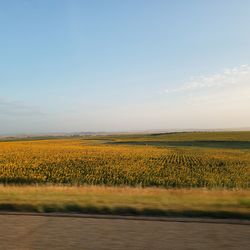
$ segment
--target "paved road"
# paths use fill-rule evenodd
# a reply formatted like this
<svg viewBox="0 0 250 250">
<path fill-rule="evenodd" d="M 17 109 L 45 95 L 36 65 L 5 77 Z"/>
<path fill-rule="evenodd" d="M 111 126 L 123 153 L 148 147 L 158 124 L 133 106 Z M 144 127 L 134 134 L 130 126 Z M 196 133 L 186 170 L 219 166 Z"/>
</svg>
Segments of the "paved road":
<svg viewBox="0 0 250 250">
<path fill-rule="evenodd" d="M 16 215 L 0 215 L 0 250 L 15 249 L 21 250 L 36 249 L 84 249 L 88 250 L 105 249 L 109 250 L 116 249 L 147 249 L 152 250 L 171 249 L 238 249 L 242 250 L 246 249 L 250 249 L 250 225 L 224 224 L 189 222 L 149 221 L 137 220 L 115 219 L 82 218 L 58 217 Z"/>
</svg>

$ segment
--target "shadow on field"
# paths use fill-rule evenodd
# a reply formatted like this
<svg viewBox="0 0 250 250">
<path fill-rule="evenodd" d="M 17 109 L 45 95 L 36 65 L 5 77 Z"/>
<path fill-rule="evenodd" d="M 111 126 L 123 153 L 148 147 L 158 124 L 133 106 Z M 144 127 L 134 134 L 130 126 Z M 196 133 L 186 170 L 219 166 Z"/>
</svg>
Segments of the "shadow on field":
<svg viewBox="0 0 250 250">
<path fill-rule="evenodd" d="M 202 147 L 215 148 L 219 148 L 246 149 L 250 149 L 250 141 L 118 141 L 116 142 L 108 142 L 107 144 L 128 145 L 145 145 L 152 146 L 171 147 Z"/>
<path fill-rule="evenodd" d="M 197 217 L 203 218 L 232 219 L 245 219 L 250 220 L 250 213 L 245 214 L 237 212 L 222 211 L 218 211 L 214 210 L 213 211 L 191 210 L 178 210 L 180 211 L 172 210 L 156 209 L 150 208 L 138 209 L 130 207 L 118 207 L 112 208 L 105 206 L 100 207 L 90 206 L 83 206 L 76 204 L 67 204 L 63 206 L 60 206 L 52 204 L 44 204 L 40 205 L 24 204 L 2 203 L 0 205 L 0 211 L 5 212 L 25 212 L 48 213 L 78 213 L 87 214 L 108 215 L 139 216 L 153 216 L 157 217 L 161 216 L 172 217 L 188 217 L 192 218 Z"/>
<path fill-rule="evenodd" d="M 22 186 L 23 185 L 40 184 L 46 183 L 44 182 L 46 181 L 41 181 L 38 179 L 31 178 L 29 177 L 25 178 L 19 177 L 4 177 L 0 178 L 0 184 L 2 185 L 6 185 L 13 184 Z"/>
</svg>

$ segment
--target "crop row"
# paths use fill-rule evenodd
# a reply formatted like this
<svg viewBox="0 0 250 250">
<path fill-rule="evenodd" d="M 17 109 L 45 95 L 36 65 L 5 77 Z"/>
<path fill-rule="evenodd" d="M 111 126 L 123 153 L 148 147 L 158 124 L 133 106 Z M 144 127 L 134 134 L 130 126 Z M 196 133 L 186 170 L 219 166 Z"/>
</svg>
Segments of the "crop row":
<svg viewBox="0 0 250 250">
<path fill-rule="evenodd" d="M 219 150 L 205 150 L 197 152 L 194 150 L 186 150 L 136 146 L 109 146 L 105 145 L 97 146 L 83 145 L 80 140 L 52 140 L 50 141 L 16 142 L 0 143 L 0 183 L 8 184 L 12 183 L 19 184 L 44 183 L 78 185 L 88 184 L 109 185 L 153 186 L 172 187 L 201 187 L 250 188 L 250 152 L 246 151 L 234 151 L 234 152 Z"/>
</svg>

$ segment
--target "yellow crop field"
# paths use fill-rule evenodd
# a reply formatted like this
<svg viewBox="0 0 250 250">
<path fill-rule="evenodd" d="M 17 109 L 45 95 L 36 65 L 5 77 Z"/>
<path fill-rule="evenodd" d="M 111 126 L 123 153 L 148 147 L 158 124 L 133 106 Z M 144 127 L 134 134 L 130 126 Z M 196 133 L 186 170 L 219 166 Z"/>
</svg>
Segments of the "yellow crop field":
<svg viewBox="0 0 250 250">
<path fill-rule="evenodd" d="M 127 145 L 110 145 L 90 143 L 80 138 L 72 139 L 43 140 L 31 141 L 0 142 L 0 183 L 5 184 L 27 184 L 38 183 L 80 185 L 88 184 L 103 185 L 110 185 L 149 186 L 155 186 L 171 188 L 174 187 L 181 188 L 185 187 L 230 188 L 249 188 L 250 184 L 250 150 L 226 149 L 190 148 L 179 148 Z"/>
</svg>

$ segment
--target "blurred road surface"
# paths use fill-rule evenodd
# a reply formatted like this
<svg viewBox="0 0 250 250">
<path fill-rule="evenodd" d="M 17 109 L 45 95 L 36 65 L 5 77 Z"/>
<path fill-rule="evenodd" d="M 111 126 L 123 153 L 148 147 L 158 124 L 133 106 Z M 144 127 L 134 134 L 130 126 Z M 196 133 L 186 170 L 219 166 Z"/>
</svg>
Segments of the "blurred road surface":
<svg viewBox="0 0 250 250">
<path fill-rule="evenodd" d="M 133 249 L 150 249 L 148 250 L 174 249 L 240 249 L 238 250 L 250 249 L 250 226 L 248 225 L 206 223 L 190 222 L 154 221 L 115 219 L 79 218 L 17 215 L 0 215 L 0 249 L 5 250 L 16 249 L 20 250 L 39 249 L 51 249 L 55 250 L 60 249 L 81 249 L 92 250 L 105 249 L 109 250 L 116 249 Z"/>
</svg>

